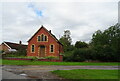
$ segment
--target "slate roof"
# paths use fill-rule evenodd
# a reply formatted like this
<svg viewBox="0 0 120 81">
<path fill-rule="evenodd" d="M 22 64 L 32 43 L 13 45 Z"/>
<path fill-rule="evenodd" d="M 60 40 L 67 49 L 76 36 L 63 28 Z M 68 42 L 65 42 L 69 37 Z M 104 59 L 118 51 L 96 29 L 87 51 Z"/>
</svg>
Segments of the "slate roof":
<svg viewBox="0 0 120 81">
<path fill-rule="evenodd" d="M 21 48 L 23 49 L 27 49 L 27 45 L 14 43 L 8 42 L 3 42 L 6 44 L 12 49 L 16 49 L 17 50 Z"/>
</svg>

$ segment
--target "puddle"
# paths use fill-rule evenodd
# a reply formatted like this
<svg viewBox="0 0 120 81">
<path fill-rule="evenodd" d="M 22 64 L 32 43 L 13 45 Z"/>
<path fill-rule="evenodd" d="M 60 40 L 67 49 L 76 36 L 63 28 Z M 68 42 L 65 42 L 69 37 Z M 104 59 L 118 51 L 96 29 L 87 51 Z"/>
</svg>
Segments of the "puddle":
<svg viewBox="0 0 120 81">
<path fill-rule="evenodd" d="M 31 76 L 24 73 L 21 74 L 19 74 L 19 75 L 31 78 L 33 79 L 34 78 L 39 78 L 35 76 Z"/>
<path fill-rule="evenodd" d="M 22 76 L 27 76 L 27 74 L 19 74 Z"/>
</svg>

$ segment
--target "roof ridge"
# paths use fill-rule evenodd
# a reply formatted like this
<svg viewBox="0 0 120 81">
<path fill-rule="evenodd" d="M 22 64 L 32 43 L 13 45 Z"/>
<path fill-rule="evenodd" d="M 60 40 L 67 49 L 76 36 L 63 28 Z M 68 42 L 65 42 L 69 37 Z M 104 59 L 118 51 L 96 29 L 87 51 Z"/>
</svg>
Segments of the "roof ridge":
<svg viewBox="0 0 120 81">
<path fill-rule="evenodd" d="M 19 43 L 7 42 L 4 41 L 4 43 L 10 43 L 19 45 Z M 26 44 L 22 44 L 20 45 L 24 45 Z"/>
<path fill-rule="evenodd" d="M 27 46 L 28 45 L 21 44 L 10 42 L 3 42 L 3 44 L 5 44 L 11 49 L 17 49 L 18 50 L 20 48 L 25 48 L 26 50 Z"/>
</svg>

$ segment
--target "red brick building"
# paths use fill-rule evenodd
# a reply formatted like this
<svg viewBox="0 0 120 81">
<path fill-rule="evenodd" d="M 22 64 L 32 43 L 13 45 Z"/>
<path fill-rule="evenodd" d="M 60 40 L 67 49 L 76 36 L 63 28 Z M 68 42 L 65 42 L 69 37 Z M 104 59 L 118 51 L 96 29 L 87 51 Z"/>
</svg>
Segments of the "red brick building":
<svg viewBox="0 0 120 81">
<path fill-rule="evenodd" d="M 22 42 L 20 40 L 19 43 L 6 42 L 3 42 L 0 46 L 0 51 L 4 51 L 5 53 L 10 52 L 14 52 L 22 48 L 26 50 L 27 49 L 27 45 L 22 44 Z"/>
<path fill-rule="evenodd" d="M 41 26 L 41 27 L 28 41 L 27 56 L 32 56 L 45 57 L 52 56 L 57 57 L 61 57 L 60 53 L 64 52 L 63 51 L 63 46 L 58 40 L 51 32 L 51 29 L 49 32 L 45 27 Z"/>
</svg>

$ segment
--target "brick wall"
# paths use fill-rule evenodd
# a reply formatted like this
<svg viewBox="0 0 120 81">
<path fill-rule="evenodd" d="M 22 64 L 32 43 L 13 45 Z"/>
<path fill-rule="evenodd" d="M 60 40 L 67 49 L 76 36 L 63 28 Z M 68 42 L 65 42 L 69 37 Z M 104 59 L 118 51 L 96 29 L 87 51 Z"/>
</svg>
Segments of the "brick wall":
<svg viewBox="0 0 120 81">
<path fill-rule="evenodd" d="M 0 46 L 0 50 L 2 50 L 6 52 L 8 52 L 8 48 L 9 49 L 5 44 L 1 44 Z"/>
</svg>

